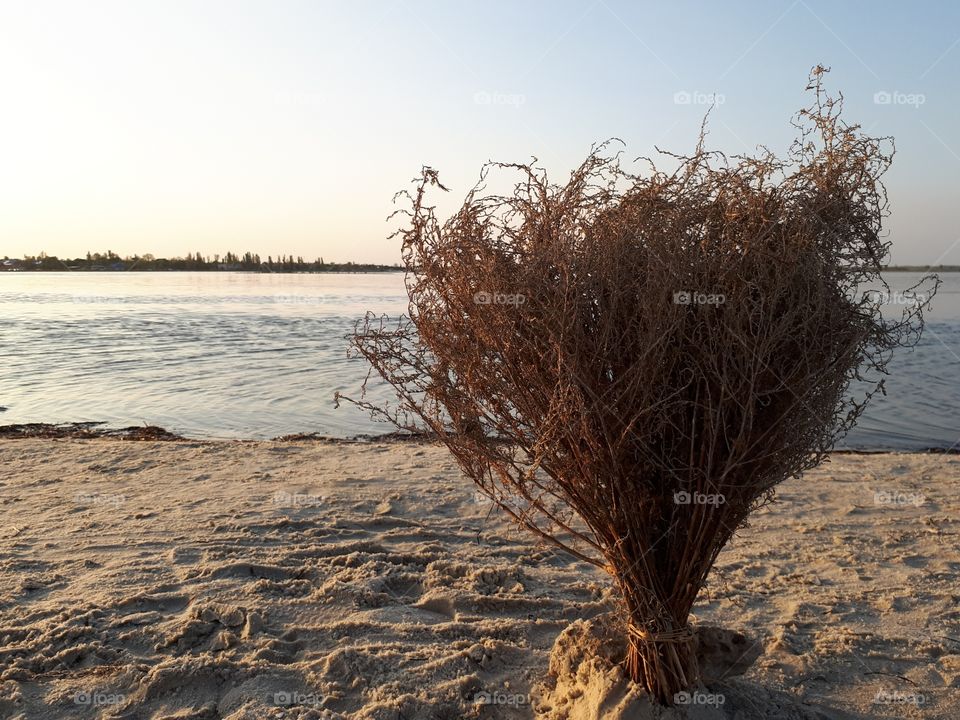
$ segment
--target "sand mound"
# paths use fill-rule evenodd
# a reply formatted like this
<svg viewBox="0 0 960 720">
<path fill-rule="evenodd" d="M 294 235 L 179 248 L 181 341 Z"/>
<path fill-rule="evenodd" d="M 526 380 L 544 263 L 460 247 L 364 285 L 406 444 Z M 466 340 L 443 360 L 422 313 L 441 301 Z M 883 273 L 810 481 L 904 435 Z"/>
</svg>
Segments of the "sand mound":
<svg viewBox="0 0 960 720">
<path fill-rule="evenodd" d="M 767 718 L 781 720 L 824 720 L 849 716 L 835 711 L 828 712 L 803 703 L 791 695 L 739 679 L 762 654 L 762 643 L 740 632 L 707 625 L 697 626 L 694 630 L 703 683 L 695 689 L 677 694 L 674 708 L 665 708 L 652 702 L 644 691 L 626 678 L 621 668 L 626 651 L 626 643 L 614 614 L 604 614 L 593 619 L 573 621 L 558 637 L 550 656 L 548 678 L 533 690 L 539 701 L 536 710 L 538 720 L 744 720 L 748 718 Z"/>
<path fill-rule="evenodd" d="M 690 692 L 679 693 L 676 708 L 665 709 L 652 702 L 643 690 L 626 678 L 621 667 L 628 646 L 615 615 L 605 614 L 590 620 L 578 620 L 572 623 L 558 636 L 550 656 L 549 678 L 535 690 L 540 698 L 539 712 L 544 720 L 629 720 L 699 718 L 710 720 L 733 717 L 723 690 L 729 688 L 733 678 L 746 672 L 762 651 L 759 641 L 749 639 L 741 632 L 705 625 L 695 627 L 695 641 L 704 685 Z"/>
</svg>

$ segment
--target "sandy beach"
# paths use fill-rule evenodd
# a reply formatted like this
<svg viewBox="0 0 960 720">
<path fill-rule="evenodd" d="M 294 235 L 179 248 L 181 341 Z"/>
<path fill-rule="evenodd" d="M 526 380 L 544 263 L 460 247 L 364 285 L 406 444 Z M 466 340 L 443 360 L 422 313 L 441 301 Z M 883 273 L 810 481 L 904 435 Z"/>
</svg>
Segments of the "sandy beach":
<svg viewBox="0 0 960 720">
<path fill-rule="evenodd" d="M 781 487 L 777 502 L 763 509 L 721 554 L 718 566 L 695 609 L 695 622 L 743 632 L 755 661 L 742 676 L 717 678 L 685 707 L 663 712 L 651 708 L 603 656 L 613 645 L 563 642 L 573 633 L 590 633 L 615 606 L 607 576 L 550 548 L 537 546 L 476 495 L 443 448 L 425 443 L 236 442 L 23 439 L 0 442 L 0 717 L 21 720 L 71 718 L 229 719 L 254 718 L 342 718 L 370 720 L 465 718 L 887 718 L 960 718 L 960 456 L 929 454 L 835 454 L 827 465 Z"/>
</svg>

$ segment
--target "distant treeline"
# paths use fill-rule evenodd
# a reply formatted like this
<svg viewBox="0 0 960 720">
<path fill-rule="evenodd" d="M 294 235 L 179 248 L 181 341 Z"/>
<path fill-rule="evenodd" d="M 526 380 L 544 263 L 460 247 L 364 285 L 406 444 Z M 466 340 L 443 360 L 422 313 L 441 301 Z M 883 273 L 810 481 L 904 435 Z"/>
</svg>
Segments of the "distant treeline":
<svg viewBox="0 0 960 720">
<path fill-rule="evenodd" d="M 105 253 L 87 253 L 85 258 L 61 258 L 43 253 L 18 259 L 4 258 L 0 263 L 0 270 L 13 271 L 68 271 L 240 271 L 285 273 L 308 272 L 385 272 L 402 270 L 397 264 L 392 266 L 349 262 L 343 263 L 328 263 L 321 257 L 313 261 L 307 261 L 302 257 L 281 255 L 264 259 L 258 254 L 248 252 L 240 255 L 228 251 L 225 255 L 204 256 L 200 253 L 190 254 L 183 258 L 157 258 L 150 254 L 121 257 L 109 250 Z"/>
<path fill-rule="evenodd" d="M 960 266 L 948 265 L 922 266 L 902 265 L 893 265 L 884 267 L 884 271 L 903 272 L 960 272 Z"/>
<path fill-rule="evenodd" d="M 109 250 L 105 253 L 87 253 L 85 258 L 61 258 L 43 253 L 18 259 L 4 257 L 0 264 L 0 270 L 37 271 L 62 271 L 66 270 L 91 271 L 235 271 L 290 273 L 301 272 L 386 272 L 403 270 L 398 264 L 384 265 L 348 262 L 344 263 L 326 263 L 322 257 L 307 262 L 303 257 L 280 255 L 276 257 L 268 256 L 265 261 L 259 254 L 246 252 L 242 256 L 229 251 L 224 255 L 205 256 L 200 253 L 189 254 L 185 257 L 157 258 L 150 254 L 122 257 Z M 923 266 L 891 265 L 885 267 L 884 271 L 903 272 L 960 272 L 960 266 L 949 265 Z"/>
</svg>

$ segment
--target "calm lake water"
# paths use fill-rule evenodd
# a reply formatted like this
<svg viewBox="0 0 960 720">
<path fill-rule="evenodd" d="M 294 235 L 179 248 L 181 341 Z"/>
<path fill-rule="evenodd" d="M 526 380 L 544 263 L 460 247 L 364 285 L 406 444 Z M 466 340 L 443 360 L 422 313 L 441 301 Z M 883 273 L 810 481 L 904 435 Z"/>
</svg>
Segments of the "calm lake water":
<svg viewBox="0 0 960 720">
<path fill-rule="evenodd" d="M 346 337 L 366 311 L 396 316 L 407 309 L 402 273 L 293 275 L 229 273 L 0 273 L 0 407 L 0 423 L 107 421 L 111 426 L 154 424 L 194 438 L 268 438 L 300 431 L 342 437 L 390 432 L 391 426 L 374 422 L 348 403 L 335 410 L 332 398 L 336 390 L 355 395 L 367 369 L 363 361 L 346 359 Z M 886 397 L 879 397 L 843 446 L 862 449 L 952 447 L 960 435 L 960 273 L 946 273 L 920 346 L 894 359 Z M 892 272 L 888 279 L 894 291 L 910 287 L 920 275 Z M 373 392 L 373 399 L 389 397 L 385 387 Z"/>
</svg>

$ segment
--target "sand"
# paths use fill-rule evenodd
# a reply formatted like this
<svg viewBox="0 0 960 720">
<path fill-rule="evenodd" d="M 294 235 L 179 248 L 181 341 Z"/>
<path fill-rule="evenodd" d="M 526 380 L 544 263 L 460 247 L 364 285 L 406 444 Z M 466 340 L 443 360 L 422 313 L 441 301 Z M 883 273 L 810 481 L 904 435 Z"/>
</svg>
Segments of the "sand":
<svg viewBox="0 0 960 720">
<path fill-rule="evenodd" d="M 609 613 L 616 607 L 607 576 L 554 550 L 534 544 L 476 494 L 441 447 L 423 443 L 227 442 L 22 439 L 0 442 L 0 718 L 151 718 L 342 718 L 370 720 L 477 718 L 584 720 L 591 718 L 960 718 L 960 457 L 924 454 L 834 455 L 823 468 L 782 486 L 778 502 L 762 510 L 721 555 L 716 573 L 695 607 L 696 623 L 740 632 L 748 649 L 744 667 L 719 673 L 689 697 L 690 704 L 662 713 L 623 678 L 616 661 L 621 642 Z"/>
</svg>

